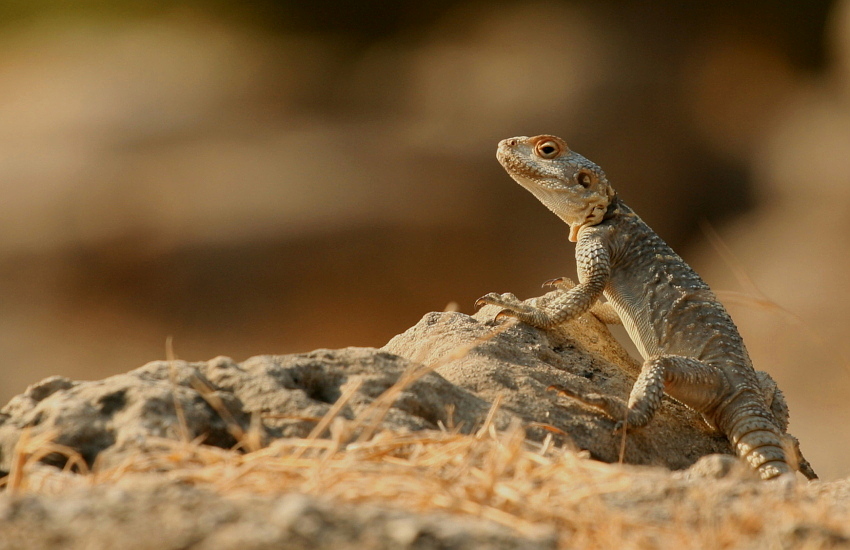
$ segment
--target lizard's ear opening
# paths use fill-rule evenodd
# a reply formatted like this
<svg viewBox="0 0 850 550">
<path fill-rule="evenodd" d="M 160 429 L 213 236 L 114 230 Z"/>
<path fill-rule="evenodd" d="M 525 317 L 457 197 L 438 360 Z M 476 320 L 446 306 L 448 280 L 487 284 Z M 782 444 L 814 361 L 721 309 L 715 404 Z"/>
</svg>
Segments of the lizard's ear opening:
<svg viewBox="0 0 850 550">
<path fill-rule="evenodd" d="M 592 183 L 592 177 L 590 173 L 584 171 L 577 173 L 576 179 L 579 184 L 586 189 L 590 187 Z"/>
</svg>

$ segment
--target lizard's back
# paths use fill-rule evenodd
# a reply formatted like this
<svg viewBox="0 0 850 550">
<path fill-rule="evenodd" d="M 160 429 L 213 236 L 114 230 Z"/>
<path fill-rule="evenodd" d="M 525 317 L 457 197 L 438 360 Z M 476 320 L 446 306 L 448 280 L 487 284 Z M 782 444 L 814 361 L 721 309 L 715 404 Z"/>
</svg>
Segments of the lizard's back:
<svg viewBox="0 0 850 550">
<path fill-rule="evenodd" d="M 621 318 L 626 329 L 645 360 L 653 356 L 672 355 L 695 358 L 717 369 L 726 377 L 726 394 L 737 387 L 758 388 L 758 381 L 743 341 L 732 319 L 708 286 L 690 266 L 679 256 L 644 222 L 625 204 L 618 200 L 612 205 L 613 215 L 596 227 L 607 234 L 611 257 L 611 277 L 603 293 Z M 714 392 L 699 392 L 678 396 L 674 390 L 671 395 L 709 416 L 708 420 L 714 423 L 713 410 L 728 397 Z"/>
<path fill-rule="evenodd" d="M 611 277 L 604 294 L 620 315 L 626 327 L 645 359 L 653 355 L 672 354 L 693 357 L 708 363 L 730 360 L 730 354 L 741 357 L 749 367 L 749 361 L 744 344 L 731 318 L 710 289 L 697 273 L 627 206 L 621 202 L 618 206 L 619 212 L 599 226 L 609 225 L 611 249 Z"/>
</svg>

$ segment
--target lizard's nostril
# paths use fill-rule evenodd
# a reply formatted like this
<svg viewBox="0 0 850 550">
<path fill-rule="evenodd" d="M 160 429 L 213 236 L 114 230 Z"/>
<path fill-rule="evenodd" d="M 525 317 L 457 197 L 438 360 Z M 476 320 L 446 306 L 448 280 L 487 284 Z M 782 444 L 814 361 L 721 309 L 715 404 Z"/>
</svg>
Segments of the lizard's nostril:
<svg viewBox="0 0 850 550">
<path fill-rule="evenodd" d="M 509 145 L 512 146 L 516 146 L 517 144 L 517 140 L 515 139 L 509 139 L 508 142 Z"/>
</svg>

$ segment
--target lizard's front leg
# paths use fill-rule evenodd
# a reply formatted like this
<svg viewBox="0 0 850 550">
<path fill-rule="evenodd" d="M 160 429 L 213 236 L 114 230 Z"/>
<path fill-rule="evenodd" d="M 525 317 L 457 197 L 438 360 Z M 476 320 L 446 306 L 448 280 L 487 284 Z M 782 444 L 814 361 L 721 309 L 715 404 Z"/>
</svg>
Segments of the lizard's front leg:
<svg viewBox="0 0 850 550">
<path fill-rule="evenodd" d="M 476 308 L 486 304 L 494 305 L 504 308 L 495 318 L 513 317 L 538 328 L 547 329 L 570 320 L 589 310 L 599 298 L 609 279 L 611 267 L 608 250 L 600 238 L 590 235 L 581 238 L 577 246 L 576 253 L 577 265 L 581 282 L 568 289 L 560 288 L 564 290 L 554 298 L 536 307 L 525 304 L 510 294 L 489 293 L 475 302 Z"/>
<path fill-rule="evenodd" d="M 614 309 L 610 302 L 606 302 L 596 301 L 590 309 L 591 314 L 592 314 L 603 323 L 613 325 L 622 325 L 623 323 L 619 315 Z M 567 292 L 577 285 L 569 277 L 558 277 L 560 278 L 551 279 L 543 283 L 543 287 L 553 287 L 565 292 Z"/>
<path fill-rule="evenodd" d="M 525 323 L 541 329 L 548 329 L 570 320 L 584 313 L 592 307 L 598 298 L 594 288 L 579 284 L 568 291 L 562 293 L 551 299 L 539 302 L 537 306 L 532 306 L 521 301 L 511 294 L 490 293 L 478 299 L 475 303 L 476 308 L 487 304 L 502 307 L 502 311 L 497 314 L 496 319 L 500 320 L 507 317 L 513 317 Z"/>
</svg>

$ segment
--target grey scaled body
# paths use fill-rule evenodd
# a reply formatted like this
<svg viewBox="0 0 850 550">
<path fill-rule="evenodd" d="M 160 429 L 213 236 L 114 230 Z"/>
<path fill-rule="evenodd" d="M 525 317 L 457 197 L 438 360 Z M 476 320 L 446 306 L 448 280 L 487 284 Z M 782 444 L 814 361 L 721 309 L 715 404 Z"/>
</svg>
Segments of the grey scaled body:
<svg viewBox="0 0 850 550">
<path fill-rule="evenodd" d="M 570 150 L 560 137 L 546 136 L 510 138 L 499 143 L 497 157 L 511 176 L 570 226 L 570 240 L 575 241 L 579 284 L 561 278 L 550 282 L 561 290 L 557 298 L 534 308 L 511 295 L 491 293 L 478 300 L 476 305 L 491 304 L 504 308 L 497 318 L 509 316 L 545 330 L 591 310 L 606 322 L 621 321 L 645 360 L 627 403 L 615 396 L 573 392 L 565 393 L 601 410 L 628 427 L 641 427 L 650 422 L 665 393 L 702 414 L 707 423 L 727 436 L 739 454 L 766 480 L 798 470 L 811 480 L 817 477 L 800 453 L 797 440 L 786 433 L 789 412 L 784 398 L 768 374 L 755 371 L 737 327 L 708 286 L 672 249 L 617 196 L 602 170 L 589 160 Z M 597 302 L 603 294 L 608 302 Z"/>
</svg>

